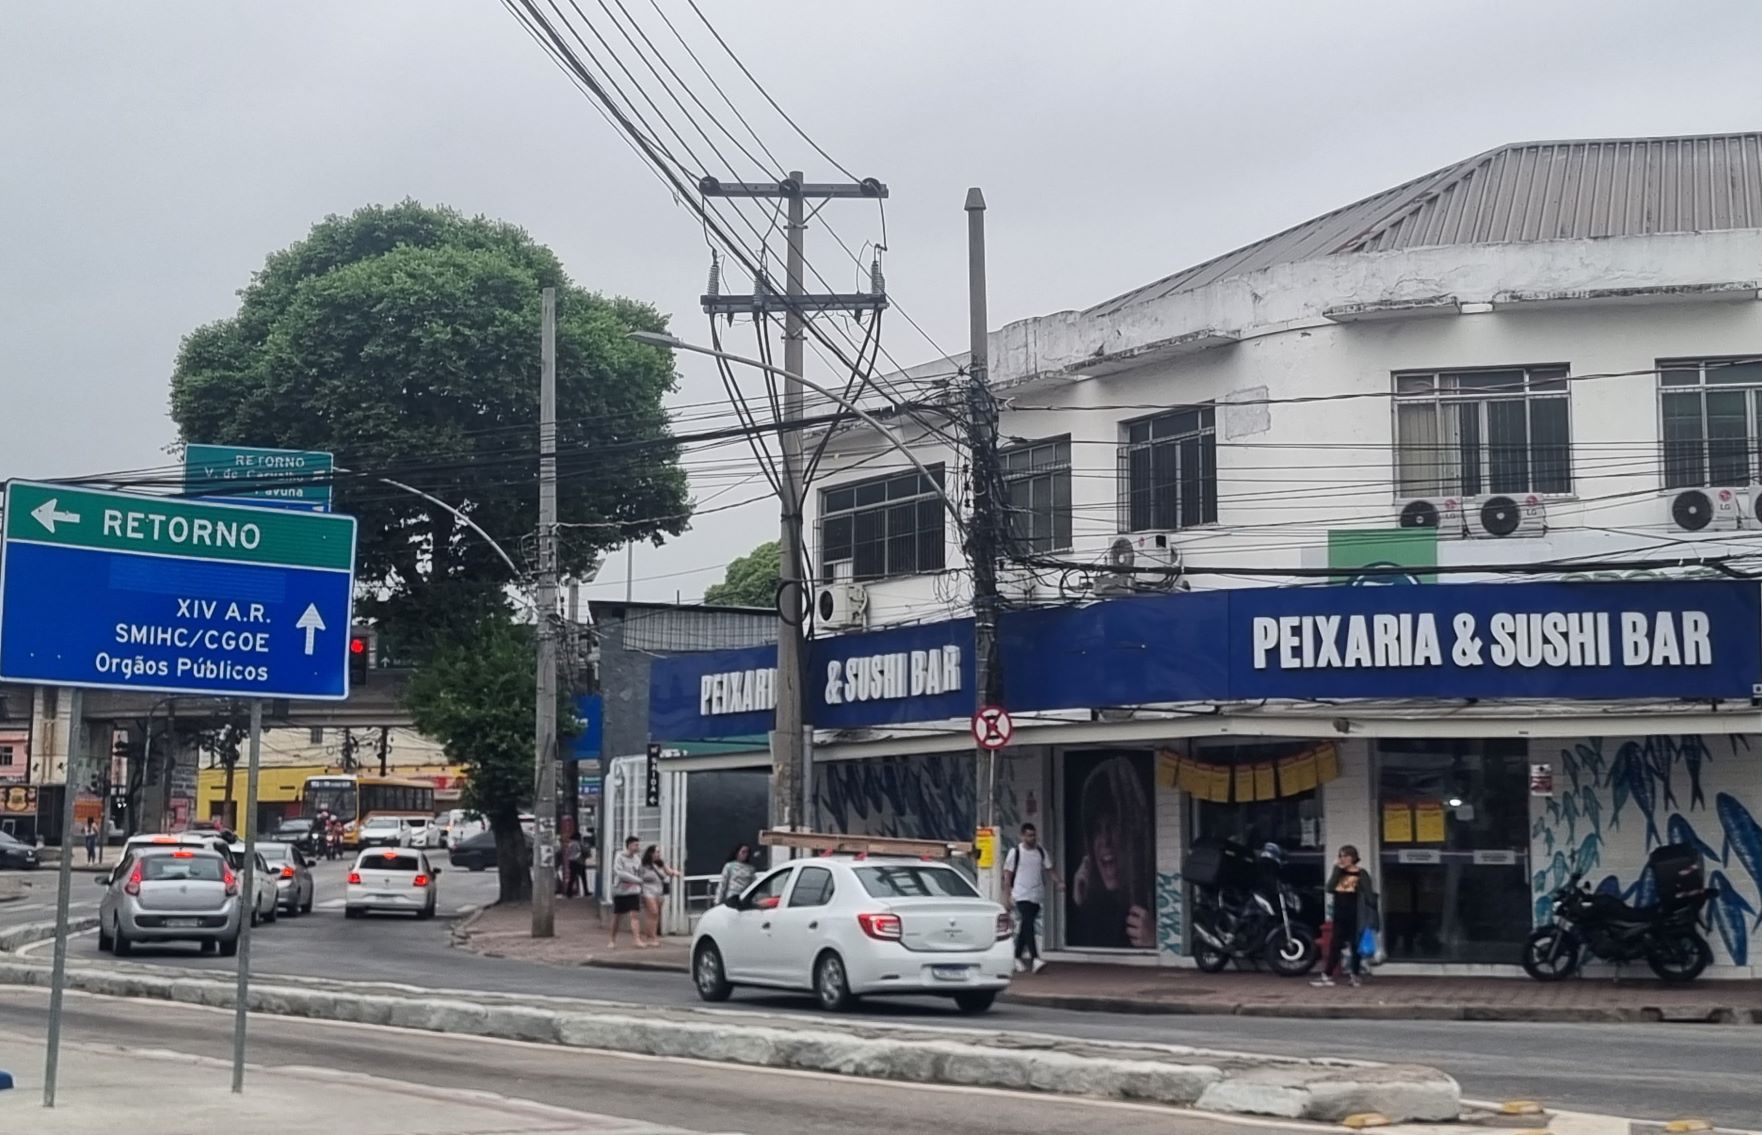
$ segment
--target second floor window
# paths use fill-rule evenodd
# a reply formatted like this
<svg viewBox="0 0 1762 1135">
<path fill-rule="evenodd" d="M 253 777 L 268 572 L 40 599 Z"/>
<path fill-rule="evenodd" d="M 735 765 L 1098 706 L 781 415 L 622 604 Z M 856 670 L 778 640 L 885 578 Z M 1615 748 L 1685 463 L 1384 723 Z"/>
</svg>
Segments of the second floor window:
<svg viewBox="0 0 1762 1135">
<path fill-rule="evenodd" d="M 1395 378 L 1395 429 L 1398 496 L 1410 497 L 1530 493 L 1567 493 L 1571 491 L 1568 373 L 1566 366 L 1546 366 L 1397 374 Z"/>
<path fill-rule="evenodd" d="M 1173 530 L 1217 521 L 1217 494 L 1215 408 L 1208 405 L 1182 408 L 1124 425 L 1125 441 L 1119 452 L 1122 531 Z"/>
<path fill-rule="evenodd" d="M 821 490 L 820 534 L 822 570 L 826 580 L 868 580 L 892 576 L 940 571 L 945 565 L 944 504 L 938 494 L 944 478 L 942 465 L 929 466 L 930 479 L 915 470 Z"/>
<path fill-rule="evenodd" d="M 1676 360 L 1659 362 L 1664 475 L 1664 488 L 1744 486 L 1757 482 L 1759 397 L 1762 393 L 1762 362 L 1754 359 Z"/>
<path fill-rule="evenodd" d="M 1000 453 L 999 460 L 1008 497 L 1007 506 L 1008 534 L 1017 552 L 1041 554 L 1069 549 L 1072 542 L 1071 469 L 1070 439 L 1066 436 L 1012 447 Z"/>
</svg>

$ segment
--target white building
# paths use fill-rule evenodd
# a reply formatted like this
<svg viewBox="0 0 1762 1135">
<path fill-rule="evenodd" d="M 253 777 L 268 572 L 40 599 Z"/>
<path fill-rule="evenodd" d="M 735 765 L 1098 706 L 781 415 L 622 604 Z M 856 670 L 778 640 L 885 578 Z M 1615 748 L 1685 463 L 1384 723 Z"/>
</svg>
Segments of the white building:
<svg viewBox="0 0 1762 1135">
<path fill-rule="evenodd" d="M 1762 135 L 1517 144 L 1478 155 L 1080 312 L 1062 312 L 1011 324 L 990 335 L 991 370 L 1018 546 L 1064 566 L 1005 570 L 1004 592 L 1014 607 L 1078 601 L 1125 587 L 1207 589 L 1300 582 L 1271 568 L 1327 568 L 1331 533 L 1394 529 L 1435 515 L 1438 580 L 1503 578 L 1448 568 L 1562 562 L 1559 575 L 1696 575 L 1664 564 L 1728 558 L 1739 572 L 1762 564 L 1762 473 Z M 1037 821 L 1068 860 L 1086 853 L 1068 839 L 1082 806 L 1075 774 L 1116 753 L 1240 768 L 1337 745 L 1338 777 L 1303 794 L 1224 805 L 1159 782 L 1151 790 L 1157 934 L 1150 956 L 1178 965 L 1186 951 L 1179 869 L 1182 850 L 1200 833 L 1272 839 L 1318 869 L 1338 843 L 1356 843 L 1384 882 L 1394 956 L 1416 963 L 1510 963 L 1540 899 L 1560 880 L 1556 854 L 1631 888 L 1655 836 L 1694 831 L 1733 890 L 1761 910 L 1754 861 L 1734 852 L 1762 813 L 1762 723 L 1750 705 L 1639 700 L 1475 703 L 1405 700 L 1165 707 L 1040 714 L 1020 727 L 999 781 L 1000 816 Z M 968 614 L 971 584 L 955 528 L 910 468 L 856 428 L 833 440 L 810 512 L 812 550 L 823 580 L 859 584 L 846 631 Z M 906 834 L 972 814 L 966 740 L 918 727 L 819 738 L 822 822 Z M 913 448 L 964 507 L 971 491 L 965 454 L 917 429 Z M 1759 955 L 1714 934 L 1719 973 L 1758 973 Z M 1396 538 L 1333 536 L 1336 547 L 1368 542 L 1357 562 L 1407 555 Z M 1110 550 L 1123 535 L 1132 544 L 1134 573 L 1109 572 Z M 1553 794 L 1530 795 L 1530 765 L 1551 765 Z M 894 382 L 950 373 L 958 359 L 936 361 Z M 1078 944 L 1055 910 L 1053 941 Z"/>
</svg>

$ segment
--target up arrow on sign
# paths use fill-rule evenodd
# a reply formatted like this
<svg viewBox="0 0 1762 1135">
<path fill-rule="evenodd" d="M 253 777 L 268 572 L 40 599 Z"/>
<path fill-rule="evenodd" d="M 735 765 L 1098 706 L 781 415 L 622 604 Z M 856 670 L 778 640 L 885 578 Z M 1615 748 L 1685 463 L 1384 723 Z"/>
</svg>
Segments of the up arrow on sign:
<svg viewBox="0 0 1762 1135">
<path fill-rule="evenodd" d="M 305 631 L 304 652 L 308 656 L 314 653 L 316 632 L 327 628 L 315 603 L 310 603 L 296 623 L 296 627 Z"/>
<path fill-rule="evenodd" d="M 56 523 L 73 524 L 80 522 L 80 516 L 75 513 L 58 510 L 58 498 L 50 498 L 31 511 L 30 515 L 38 521 L 49 533 L 54 534 Z"/>
</svg>

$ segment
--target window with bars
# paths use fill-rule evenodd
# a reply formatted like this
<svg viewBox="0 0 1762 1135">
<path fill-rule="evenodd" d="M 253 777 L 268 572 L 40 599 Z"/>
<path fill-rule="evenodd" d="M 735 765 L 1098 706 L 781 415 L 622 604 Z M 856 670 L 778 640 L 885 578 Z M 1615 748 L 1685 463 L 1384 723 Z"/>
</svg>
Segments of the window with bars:
<svg viewBox="0 0 1762 1135">
<path fill-rule="evenodd" d="M 1489 493 L 1569 493 L 1572 489 L 1570 448 L 1568 368 L 1563 365 L 1395 374 L 1395 411 L 1397 494 L 1404 497 L 1473 496 Z"/>
<path fill-rule="evenodd" d="M 1759 400 L 1762 396 L 1762 362 L 1754 358 L 1731 359 L 1671 360 L 1659 362 L 1664 485 L 1667 489 L 1691 487 L 1744 486 L 1758 482 L 1759 421 Z"/>
<path fill-rule="evenodd" d="M 915 471 L 822 489 L 820 501 L 820 544 L 823 577 L 829 581 L 843 579 L 866 580 L 941 570 L 945 565 L 945 512 L 939 493 L 944 481 L 943 465 L 929 466 L 930 478 Z"/>
<path fill-rule="evenodd" d="M 1153 417 L 1122 424 L 1125 439 L 1118 453 L 1121 498 L 1120 517 L 1122 531 L 1173 530 L 1217 521 L 1217 495 L 1215 407 L 1206 405 L 1173 409 Z"/>
<path fill-rule="evenodd" d="M 1041 554 L 1070 549 L 1072 543 L 1071 476 L 1071 442 L 1067 436 L 1022 444 L 1002 451 L 999 456 L 1006 493 L 1008 534 L 1014 551 Z"/>
</svg>

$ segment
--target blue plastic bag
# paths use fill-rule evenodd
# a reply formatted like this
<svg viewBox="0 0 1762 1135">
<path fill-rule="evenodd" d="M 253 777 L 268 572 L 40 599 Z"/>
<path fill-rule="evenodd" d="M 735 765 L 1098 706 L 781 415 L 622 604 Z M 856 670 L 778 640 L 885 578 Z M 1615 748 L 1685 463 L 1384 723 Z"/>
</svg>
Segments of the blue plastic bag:
<svg viewBox="0 0 1762 1135">
<path fill-rule="evenodd" d="M 1368 963 L 1377 957 L 1377 941 L 1375 929 L 1365 928 L 1361 933 L 1356 946 L 1357 956 Z"/>
</svg>

